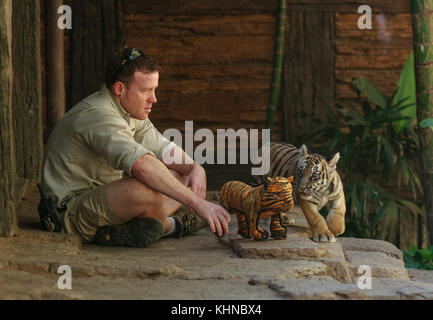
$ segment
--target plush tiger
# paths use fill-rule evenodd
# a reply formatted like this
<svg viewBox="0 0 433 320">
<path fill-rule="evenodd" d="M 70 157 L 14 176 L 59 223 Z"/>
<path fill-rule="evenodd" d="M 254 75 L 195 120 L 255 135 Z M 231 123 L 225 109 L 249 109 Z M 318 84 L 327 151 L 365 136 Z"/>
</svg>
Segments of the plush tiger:
<svg viewBox="0 0 433 320">
<path fill-rule="evenodd" d="M 345 214 L 346 210 L 345 201 L 345 197 L 342 183 L 336 168 L 337 163 L 340 157 L 338 152 L 328 162 L 323 156 L 309 153 L 306 146 L 302 145 L 300 149 L 290 144 L 281 142 L 273 142 L 262 147 L 259 154 L 266 155 L 264 152 L 269 152 L 269 172 L 266 176 L 281 176 L 285 177 L 294 176 L 293 186 L 295 203 L 301 207 L 306 218 L 312 230 L 312 240 L 319 242 L 336 242 L 335 236 L 344 233 L 345 228 Z M 325 206 L 327 206 L 329 210 L 326 220 L 320 215 L 319 210 Z M 256 181 L 261 184 L 265 176 L 256 176 Z"/>
<path fill-rule="evenodd" d="M 271 217 L 270 229 L 272 238 L 278 239 L 282 239 L 286 238 L 287 228 L 281 224 L 281 212 L 287 212 L 293 208 L 294 204 L 292 196 L 292 185 L 293 177 L 286 178 L 280 177 L 272 178 L 268 177 L 261 186 L 254 187 L 239 181 L 230 181 L 224 184 L 220 192 L 220 202 L 222 206 L 226 208 L 229 213 L 237 215 L 238 227 L 238 233 L 244 238 L 249 239 L 253 236 L 255 240 L 266 240 L 269 236 L 268 232 L 258 226 L 259 219 Z"/>
</svg>

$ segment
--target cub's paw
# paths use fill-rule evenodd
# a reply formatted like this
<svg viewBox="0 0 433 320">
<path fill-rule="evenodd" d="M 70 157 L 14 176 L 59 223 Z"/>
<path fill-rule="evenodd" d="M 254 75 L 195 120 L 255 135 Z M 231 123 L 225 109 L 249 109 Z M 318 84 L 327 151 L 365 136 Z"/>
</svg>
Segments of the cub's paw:
<svg viewBox="0 0 433 320">
<path fill-rule="evenodd" d="M 339 235 L 343 234 L 345 231 L 345 222 L 344 215 L 331 214 L 326 218 L 326 222 L 329 229 L 333 234 L 338 236 Z"/>
<path fill-rule="evenodd" d="M 269 233 L 267 231 L 260 228 L 253 232 L 253 234 L 254 240 L 263 241 L 263 240 L 267 240 L 269 237 Z"/>
<path fill-rule="evenodd" d="M 316 241 L 314 242 L 329 243 L 335 243 L 336 241 L 335 235 L 330 232 L 325 232 L 327 233 L 313 233 L 311 240 Z"/>
</svg>

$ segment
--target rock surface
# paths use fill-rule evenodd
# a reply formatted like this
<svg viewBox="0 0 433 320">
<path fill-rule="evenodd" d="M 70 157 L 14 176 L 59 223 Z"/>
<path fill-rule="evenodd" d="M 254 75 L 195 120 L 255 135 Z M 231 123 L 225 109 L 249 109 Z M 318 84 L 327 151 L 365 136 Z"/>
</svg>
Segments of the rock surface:
<svg viewBox="0 0 433 320">
<path fill-rule="evenodd" d="M 401 252 L 393 245 L 385 241 L 339 237 L 336 244 L 316 243 L 309 239 L 309 228 L 299 209 L 295 208 L 291 214 L 296 222 L 289 228 L 287 239 L 262 241 L 246 240 L 237 235 L 236 219 L 232 217 L 229 234 L 218 240 L 209 230 L 203 229 L 194 235 L 179 239 L 163 239 L 148 248 L 103 247 L 90 244 L 81 244 L 78 236 L 40 232 L 37 211 L 38 194 L 35 188 L 20 205 L 19 212 L 20 231 L 18 236 L 10 238 L 0 238 L 0 299 L 155 299 L 170 300 L 174 299 L 271 300 L 298 299 L 433 299 L 433 271 L 407 270 L 404 266 Z M 72 271 L 72 290 L 59 290 L 58 282 L 62 274 L 58 273 L 60 265 L 69 265 Z M 370 283 L 366 280 L 364 271 L 359 272 L 359 266 L 369 266 L 372 277 Z M 270 221 L 261 221 L 262 226 L 267 229 Z M 213 200 L 218 200 L 217 195 L 210 194 Z"/>
</svg>

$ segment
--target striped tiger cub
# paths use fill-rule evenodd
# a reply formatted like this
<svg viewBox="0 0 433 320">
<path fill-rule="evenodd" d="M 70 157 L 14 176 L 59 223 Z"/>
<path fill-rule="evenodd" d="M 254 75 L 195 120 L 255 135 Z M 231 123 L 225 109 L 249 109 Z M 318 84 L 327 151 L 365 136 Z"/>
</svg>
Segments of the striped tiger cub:
<svg viewBox="0 0 433 320">
<path fill-rule="evenodd" d="M 281 213 L 286 212 L 292 209 L 294 205 L 292 194 L 292 185 L 293 177 L 286 178 L 280 177 L 272 178 L 268 177 L 261 186 L 254 187 L 239 181 L 230 181 L 224 184 L 220 192 L 220 203 L 229 213 L 237 215 L 238 227 L 238 234 L 247 239 L 254 237 L 254 240 L 266 240 L 269 236 L 268 232 L 258 226 L 259 219 L 271 217 L 270 229 L 272 238 L 278 239 L 282 239 L 286 238 L 287 229 L 281 223 Z"/>
<path fill-rule="evenodd" d="M 294 177 L 293 186 L 295 203 L 301 207 L 306 218 L 312 230 L 312 240 L 318 242 L 336 242 L 335 236 L 344 233 L 345 228 L 345 214 L 346 210 L 345 201 L 345 197 L 342 183 L 336 168 L 337 163 L 340 157 L 338 152 L 328 162 L 323 156 L 309 153 L 306 146 L 302 145 L 300 149 L 290 144 L 282 142 L 273 142 L 262 147 L 259 153 L 269 152 L 270 156 L 269 172 L 267 176 L 272 176 Z M 320 215 L 319 210 L 325 206 L 327 206 L 329 210 L 326 220 Z M 256 180 L 259 184 L 264 180 L 265 176 L 256 176 Z"/>
</svg>

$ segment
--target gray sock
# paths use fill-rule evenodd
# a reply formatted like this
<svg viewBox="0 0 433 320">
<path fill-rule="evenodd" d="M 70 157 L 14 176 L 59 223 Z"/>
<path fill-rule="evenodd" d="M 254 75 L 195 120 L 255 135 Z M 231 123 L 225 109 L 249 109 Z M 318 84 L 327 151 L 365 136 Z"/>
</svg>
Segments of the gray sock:
<svg viewBox="0 0 433 320">
<path fill-rule="evenodd" d="M 163 233 L 162 238 L 166 237 L 170 237 L 171 236 L 175 233 L 176 229 L 176 224 L 177 226 L 175 219 L 171 217 L 168 217 L 168 219 L 170 219 L 172 221 L 173 225 L 171 229 L 164 234 Z"/>
</svg>

